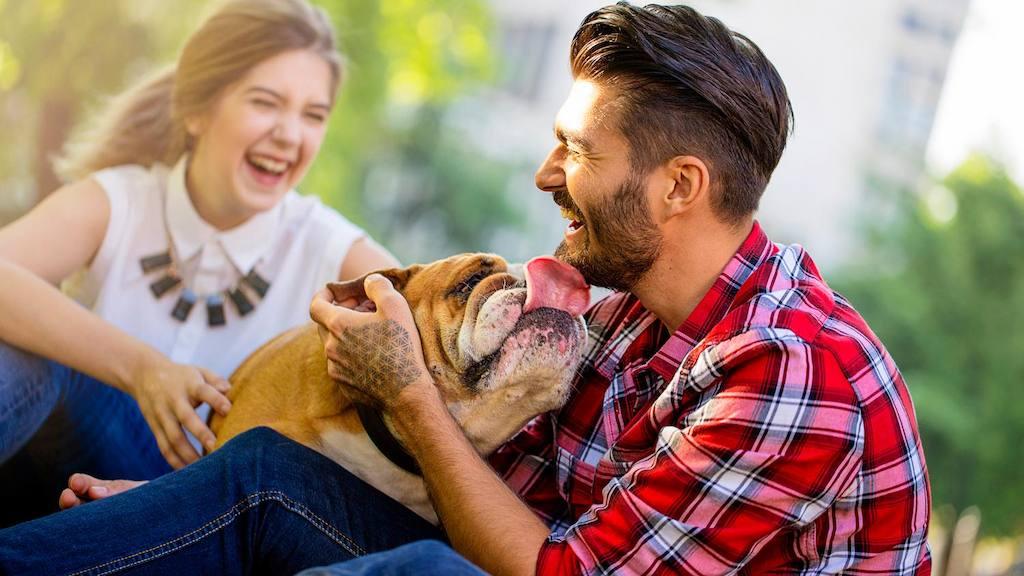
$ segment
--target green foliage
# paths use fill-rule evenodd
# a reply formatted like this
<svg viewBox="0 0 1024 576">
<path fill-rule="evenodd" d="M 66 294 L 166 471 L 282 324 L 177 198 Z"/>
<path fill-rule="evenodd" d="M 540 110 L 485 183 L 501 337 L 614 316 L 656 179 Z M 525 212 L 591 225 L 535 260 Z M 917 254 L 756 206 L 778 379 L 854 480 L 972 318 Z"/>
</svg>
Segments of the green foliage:
<svg viewBox="0 0 1024 576">
<path fill-rule="evenodd" d="M 486 5 L 482 0 L 432 0 L 425 2 L 414 0 L 322 0 L 317 2 L 332 15 L 339 33 L 340 42 L 349 62 L 349 67 L 321 155 L 304 183 L 304 191 L 317 194 L 361 224 L 372 223 L 373 218 L 367 218 L 362 190 L 368 162 L 372 158 L 394 153 L 404 145 L 404 130 L 387 117 L 397 107 L 439 106 L 493 76 L 493 58 L 486 40 L 491 24 Z"/>
<path fill-rule="evenodd" d="M 25 158 L 10 151 L 29 147 L 38 136 L 40 114 L 47 104 L 56 102 L 68 107 L 68 117 L 61 120 L 70 124 L 81 118 L 87 109 L 101 106 L 104 98 L 122 89 L 155 64 L 173 60 L 173 51 L 187 30 L 193 26 L 199 4 L 198 0 L 178 0 L 171 2 L 156 0 L 105 0 L 101 2 L 66 0 L 7 0 L 0 3 L 0 116 L 5 128 L 0 134 L 0 167 L 0 179 L 21 176 L 30 171 Z"/>
<path fill-rule="evenodd" d="M 1024 430 L 1024 232 L 1024 194 L 999 165 L 978 155 L 966 161 L 939 186 L 920 197 L 904 194 L 898 204 L 895 220 L 884 231 L 870 230 L 876 249 L 872 262 L 846 271 L 834 285 L 854 303 L 888 347 L 903 372 L 914 398 L 932 482 L 934 504 L 952 504 L 959 510 L 976 503 L 983 512 L 982 528 L 991 534 L 1008 534 L 1024 530 L 1024 468 L 1019 461 Z"/>
<path fill-rule="evenodd" d="M 432 119 L 454 98 L 493 78 L 495 65 L 489 42 L 491 21 L 485 0 L 310 0 L 326 9 L 336 24 L 341 49 L 349 63 L 321 154 L 301 187 L 304 192 L 316 194 L 389 244 L 422 213 L 373 203 L 367 196 L 365 183 L 371 164 L 388 157 L 397 169 L 428 170 L 422 181 L 431 191 L 409 190 L 415 204 L 422 207 L 424 198 L 445 215 L 436 221 L 437 249 L 481 249 L 481 234 L 493 218 L 516 218 L 502 207 L 506 166 L 498 162 L 468 161 L 469 150 L 458 139 L 444 138 L 444 148 L 435 147 L 442 131 Z M 201 11 L 209 12 L 217 3 L 199 0 L 107 0 L 100 2 L 65 0 L 0 0 L 0 97 L 18 105 L 0 105 L 0 117 L 6 128 L 0 135 L 0 183 L 26 177 L 31 171 L 28 154 L 21 152 L 39 136 L 42 111 L 54 98 L 71 105 L 69 122 L 76 122 L 144 73 L 174 59 L 174 53 L 197 23 Z M 421 119 L 433 123 L 426 128 L 416 125 Z"/>
<path fill-rule="evenodd" d="M 122 88 L 127 76 L 133 74 L 159 56 L 168 56 L 168 50 L 177 43 L 184 29 L 192 23 L 187 16 L 195 13 L 196 0 L 168 3 L 155 0 L 106 0 L 102 2 L 85 2 L 69 0 L 9 0 L 0 5 L 0 37 L 9 49 L 8 58 L 19 68 L 18 81 L 34 97 L 41 98 L 58 92 L 67 97 L 80 99 Z"/>
<path fill-rule="evenodd" d="M 506 194 L 507 183 L 515 170 L 512 165 L 483 157 L 478 151 L 467 148 L 460 133 L 443 123 L 443 107 L 425 106 L 418 110 L 409 128 L 403 132 L 400 145 L 393 156 L 384 156 L 373 163 L 366 187 L 366 205 L 370 211 L 367 218 L 403 262 L 425 262 L 458 252 L 495 250 L 489 241 L 503 232 L 521 232 L 525 224 L 525 216 Z"/>
</svg>

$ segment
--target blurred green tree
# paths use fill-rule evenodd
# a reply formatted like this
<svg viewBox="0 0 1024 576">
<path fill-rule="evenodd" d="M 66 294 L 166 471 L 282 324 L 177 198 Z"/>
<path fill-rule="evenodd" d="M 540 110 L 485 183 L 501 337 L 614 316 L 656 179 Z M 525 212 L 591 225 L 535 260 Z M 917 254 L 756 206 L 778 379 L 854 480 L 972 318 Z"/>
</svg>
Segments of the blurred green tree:
<svg viewBox="0 0 1024 576">
<path fill-rule="evenodd" d="M 894 218 L 869 230 L 875 251 L 871 262 L 855 266 L 836 276 L 835 287 L 851 299 L 888 347 L 904 374 L 914 398 L 936 506 L 949 503 L 959 510 L 976 503 L 983 512 L 983 530 L 992 536 L 1024 532 L 1024 467 L 1020 462 L 1024 435 L 1024 195 L 999 164 L 983 156 L 973 156 L 935 187 L 922 195 L 900 194 Z"/>
<path fill-rule="evenodd" d="M 372 159 L 386 157 L 402 165 L 422 146 L 413 139 L 422 132 L 416 125 L 423 109 L 442 108 L 453 99 L 494 78 L 494 57 L 487 39 L 491 29 L 490 13 L 484 0 L 390 0 L 384 3 L 373 0 L 323 0 L 319 2 L 332 16 L 339 32 L 340 43 L 349 63 L 348 71 L 322 152 L 303 185 L 304 190 L 317 194 L 359 223 L 378 230 L 390 227 L 385 216 L 368 217 L 366 196 L 375 193 L 364 186 Z"/>
<path fill-rule="evenodd" d="M 427 167 L 426 178 L 399 200 L 418 206 L 430 203 L 445 216 L 436 222 L 439 249 L 480 247 L 490 219 L 509 213 L 488 209 L 503 204 L 505 167 L 499 162 L 480 163 L 471 171 L 452 166 L 452 160 L 474 153 L 459 140 L 447 138 L 443 150 L 436 147 L 439 129 L 435 123 L 424 129 L 417 122 L 432 122 L 453 99 L 494 78 L 495 60 L 490 46 L 491 20 L 485 0 L 311 0 L 326 9 L 335 22 L 349 67 L 321 154 L 302 186 L 303 191 L 316 194 L 388 243 L 422 213 L 369 200 L 376 192 L 365 185 L 374 159 L 388 158 L 397 170 Z M 49 161 L 61 148 L 72 126 L 103 102 L 103 97 L 117 92 L 150 69 L 172 60 L 174 51 L 198 21 L 201 10 L 209 11 L 216 3 L 197 0 L 107 0 L 103 2 L 77 2 L 70 0 L 0 0 L 0 104 L 5 129 L 0 135 L 0 182 L 27 173 L 26 164 L 31 162 L 35 187 L 43 195 L 59 186 Z M 474 195 L 468 203 L 452 199 L 471 190 Z M 15 152 L 28 144 L 35 148 L 32 156 Z M 456 241 L 447 242 L 449 226 Z"/>
<path fill-rule="evenodd" d="M 506 234 L 521 234 L 526 226 L 525 215 L 508 193 L 509 183 L 515 174 L 529 173 L 529 168 L 490 158 L 468 145 L 465 135 L 445 122 L 446 108 L 442 105 L 425 105 L 417 109 L 392 151 L 383 153 L 369 162 L 364 187 L 367 219 L 388 243 L 398 257 L 407 262 L 423 262 L 466 251 L 497 251 L 510 258 L 500 239 Z"/>
<path fill-rule="evenodd" d="M 32 146 L 32 155 L 4 153 L 0 166 L 0 179 L 28 171 L 17 163 L 28 160 L 38 195 L 50 193 L 61 184 L 52 169 L 51 157 L 59 152 L 71 130 L 89 107 L 98 105 L 104 96 L 116 92 L 142 73 L 153 61 L 170 53 L 193 23 L 199 4 L 196 0 L 181 0 L 171 3 L 158 0 L 106 0 L 102 2 L 85 2 L 69 0 L 0 0 L 0 97 L 6 103 L 15 101 L 16 111 L 2 105 L 6 129 L 0 133 L 0 149 L 11 150 Z"/>
</svg>

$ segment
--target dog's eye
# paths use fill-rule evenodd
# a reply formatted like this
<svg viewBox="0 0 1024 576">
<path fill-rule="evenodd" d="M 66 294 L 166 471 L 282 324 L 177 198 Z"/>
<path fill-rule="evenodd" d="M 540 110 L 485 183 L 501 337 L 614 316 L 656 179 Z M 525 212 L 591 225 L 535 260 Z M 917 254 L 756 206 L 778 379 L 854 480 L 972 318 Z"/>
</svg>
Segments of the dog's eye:
<svg viewBox="0 0 1024 576">
<path fill-rule="evenodd" d="M 485 278 L 490 275 L 490 272 L 486 270 L 480 270 L 460 282 L 450 293 L 450 295 L 464 300 L 468 298 L 473 289 Z"/>
</svg>

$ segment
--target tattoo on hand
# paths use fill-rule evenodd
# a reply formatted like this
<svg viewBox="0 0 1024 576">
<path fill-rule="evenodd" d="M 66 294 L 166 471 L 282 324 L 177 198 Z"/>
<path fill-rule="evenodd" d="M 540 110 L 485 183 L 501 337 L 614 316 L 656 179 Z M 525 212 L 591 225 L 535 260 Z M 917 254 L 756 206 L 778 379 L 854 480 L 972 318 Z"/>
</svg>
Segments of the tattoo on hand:
<svg viewBox="0 0 1024 576">
<path fill-rule="evenodd" d="M 345 368 L 348 384 L 381 403 L 385 404 L 420 376 L 412 340 L 407 330 L 395 321 L 391 319 L 345 330 L 339 336 L 339 351 L 341 356 L 350 359 Z"/>
</svg>

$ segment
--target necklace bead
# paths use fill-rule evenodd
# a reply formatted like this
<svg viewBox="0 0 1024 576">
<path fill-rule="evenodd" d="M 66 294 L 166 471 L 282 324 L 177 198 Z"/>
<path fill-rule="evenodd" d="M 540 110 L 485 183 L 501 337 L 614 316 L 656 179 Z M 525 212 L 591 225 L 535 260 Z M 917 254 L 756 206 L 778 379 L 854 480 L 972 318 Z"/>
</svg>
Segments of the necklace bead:
<svg viewBox="0 0 1024 576">
<path fill-rule="evenodd" d="M 183 283 L 177 272 L 172 251 L 168 251 L 140 258 L 140 265 L 145 275 L 154 271 L 167 268 L 163 275 L 149 285 L 150 290 L 157 299 Z M 253 268 L 232 288 L 225 291 L 240 316 L 245 316 L 254 310 L 255 305 L 241 288 L 244 283 L 262 299 L 266 296 L 271 284 Z M 202 296 L 206 303 L 208 325 L 212 327 L 226 325 L 226 317 L 223 297 L 220 293 Z M 186 321 L 194 305 L 201 297 L 185 285 L 170 315 L 182 322 Z"/>
<path fill-rule="evenodd" d="M 208 325 L 212 327 L 224 325 L 226 322 L 223 299 L 220 295 L 215 294 L 207 297 L 206 302 Z"/>
<path fill-rule="evenodd" d="M 253 304 L 240 288 L 236 287 L 227 293 L 234 304 L 240 316 L 244 316 L 251 312 L 254 308 Z"/>
<path fill-rule="evenodd" d="M 170 315 L 182 322 L 186 320 L 190 313 L 196 301 L 196 296 L 189 288 L 184 288 Z"/>
</svg>

